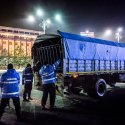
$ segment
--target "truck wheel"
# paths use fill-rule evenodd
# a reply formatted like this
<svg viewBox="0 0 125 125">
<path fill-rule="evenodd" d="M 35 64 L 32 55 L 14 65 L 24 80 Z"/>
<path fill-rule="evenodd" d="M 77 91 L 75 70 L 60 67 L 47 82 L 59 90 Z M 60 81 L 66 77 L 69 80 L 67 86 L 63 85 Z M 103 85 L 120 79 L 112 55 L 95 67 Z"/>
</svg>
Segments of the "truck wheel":
<svg viewBox="0 0 125 125">
<path fill-rule="evenodd" d="M 106 83 L 104 79 L 98 79 L 97 82 L 93 83 L 92 82 L 89 86 L 89 90 L 88 88 L 89 91 L 87 91 L 88 95 L 92 97 L 97 97 L 98 98 L 103 97 L 106 93 L 107 87 Z"/>
<path fill-rule="evenodd" d="M 96 83 L 95 85 L 96 89 L 97 96 L 99 97 L 103 97 L 105 95 L 107 88 L 107 86 L 105 80 L 101 79 L 99 79 Z"/>
</svg>

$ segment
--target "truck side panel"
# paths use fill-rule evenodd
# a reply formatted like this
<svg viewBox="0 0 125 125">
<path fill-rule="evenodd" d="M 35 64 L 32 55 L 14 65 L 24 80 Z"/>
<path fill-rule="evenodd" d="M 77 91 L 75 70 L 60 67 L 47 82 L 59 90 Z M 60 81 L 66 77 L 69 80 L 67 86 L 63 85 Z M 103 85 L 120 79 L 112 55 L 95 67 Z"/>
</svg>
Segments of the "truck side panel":
<svg viewBox="0 0 125 125">
<path fill-rule="evenodd" d="M 97 74 L 102 73 L 100 74 L 105 73 L 117 73 L 121 72 L 121 73 L 125 71 L 125 61 L 112 61 L 102 60 L 104 61 L 96 60 L 74 60 L 64 59 L 63 64 L 63 71 L 64 75 L 72 74 L 77 72 L 79 74 L 83 74 L 90 73 Z"/>
</svg>

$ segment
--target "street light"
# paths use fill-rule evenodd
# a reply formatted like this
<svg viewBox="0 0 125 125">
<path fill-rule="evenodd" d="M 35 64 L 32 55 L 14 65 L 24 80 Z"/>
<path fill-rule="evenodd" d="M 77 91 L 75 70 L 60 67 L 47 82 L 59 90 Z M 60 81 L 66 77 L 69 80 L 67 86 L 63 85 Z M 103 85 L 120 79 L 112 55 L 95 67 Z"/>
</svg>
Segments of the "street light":
<svg viewBox="0 0 125 125">
<path fill-rule="evenodd" d="M 120 26 L 117 30 L 116 34 L 115 35 L 118 42 L 118 44 L 121 38 L 121 33 L 123 30 L 122 26 L 121 28 Z"/>
<path fill-rule="evenodd" d="M 47 26 L 51 24 L 51 20 L 49 19 L 43 20 L 45 19 L 39 19 L 40 23 L 39 24 L 40 28 L 41 26 L 45 35 L 46 31 Z M 34 17 L 30 15 L 28 18 L 28 19 L 30 22 L 34 22 L 35 21 L 35 17 Z"/>
<path fill-rule="evenodd" d="M 111 34 L 115 34 L 115 39 L 116 37 L 118 44 L 121 38 L 121 32 L 124 30 L 122 29 L 124 28 L 120 27 L 118 28 L 117 28 L 116 32 L 113 33 L 111 29 L 107 29 L 104 34 L 104 37 L 107 37 L 113 35 Z"/>
<path fill-rule="evenodd" d="M 44 20 L 42 19 L 40 24 L 38 25 L 43 28 L 44 35 L 46 33 L 46 29 L 49 24 L 51 24 L 51 20 L 50 19 Z"/>
<path fill-rule="evenodd" d="M 121 28 L 120 26 L 117 30 L 118 32 L 122 32 L 123 30 L 122 26 Z"/>
<path fill-rule="evenodd" d="M 45 19 L 45 16 L 43 19 L 44 13 L 41 9 L 37 9 L 36 11 L 36 15 L 40 17 L 36 19 L 40 21 L 39 26 L 42 27 L 44 34 L 46 33 L 46 28 L 51 24 L 51 20 L 49 19 Z M 60 14 L 56 14 L 55 17 L 56 21 L 61 22 L 62 21 L 61 16 Z M 36 18 L 30 15 L 30 19 L 29 17 L 30 22 L 33 22 L 35 19 Z"/>
<path fill-rule="evenodd" d="M 111 29 L 107 29 L 104 34 L 104 36 L 110 36 L 112 34 L 112 30 Z"/>
<path fill-rule="evenodd" d="M 62 22 L 60 21 L 62 21 L 61 16 L 60 14 L 56 14 L 55 17 L 56 21 Z"/>
<path fill-rule="evenodd" d="M 30 22 L 34 22 L 35 20 L 35 18 L 31 15 L 29 15 L 28 19 Z"/>
<path fill-rule="evenodd" d="M 44 35 L 46 33 L 46 29 L 49 24 L 51 24 L 51 20 L 49 19 L 45 19 L 43 18 L 44 14 L 43 10 L 39 9 L 36 10 L 36 15 L 39 16 L 39 22 L 40 20 L 39 26 L 43 28 Z"/>
<path fill-rule="evenodd" d="M 119 32 L 116 32 L 115 36 L 116 34 L 116 38 L 118 42 L 118 44 L 121 38 L 121 36 Z"/>
<path fill-rule="evenodd" d="M 44 15 L 44 13 L 41 9 L 37 9 L 36 12 L 36 14 L 40 17 Z"/>
</svg>

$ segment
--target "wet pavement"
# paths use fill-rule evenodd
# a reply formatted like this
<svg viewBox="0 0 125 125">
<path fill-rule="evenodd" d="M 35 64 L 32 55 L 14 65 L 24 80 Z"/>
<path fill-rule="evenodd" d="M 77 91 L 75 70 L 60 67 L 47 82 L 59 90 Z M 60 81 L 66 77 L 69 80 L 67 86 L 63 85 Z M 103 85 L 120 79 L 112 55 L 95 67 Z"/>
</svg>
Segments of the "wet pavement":
<svg viewBox="0 0 125 125">
<path fill-rule="evenodd" d="M 40 121 L 41 121 L 41 118 L 45 120 L 46 121 L 45 119 L 48 117 L 57 117 L 58 119 L 58 113 L 56 112 L 54 112 L 58 110 L 57 109 L 61 111 L 61 113 L 64 107 L 69 107 L 70 104 L 67 98 L 65 97 L 60 96 L 56 96 L 56 105 L 55 111 L 46 111 L 41 110 L 41 102 L 42 92 L 34 89 L 32 91 L 32 98 L 34 99 L 29 102 L 24 102 L 22 97 L 23 93 L 23 87 L 24 86 L 20 85 L 20 95 L 21 109 L 21 113 L 22 117 L 20 122 L 17 121 L 16 118 L 15 112 L 12 100 L 10 100 L 10 107 L 6 107 L 5 113 L 4 113 L 2 118 L 0 122 L 0 125 L 2 124 L 9 125 L 14 125 L 18 124 L 23 125 L 35 124 Z M 49 99 L 48 99 L 46 107 L 49 108 Z M 47 121 L 48 123 L 48 120 Z"/>
<path fill-rule="evenodd" d="M 21 103 L 21 108 L 22 106 L 21 112 L 22 116 L 21 121 L 17 121 L 16 118 L 15 111 L 11 100 L 10 103 L 10 107 L 7 107 L 5 112 L 0 122 L 0 125 L 48 125 L 52 124 L 57 125 L 85 125 L 115 125 L 113 124 L 121 125 L 125 124 L 124 113 L 125 115 L 125 84 L 117 84 L 116 87 L 112 88 L 113 87 L 108 87 L 108 91 L 106 95 L 106 96 L 100 99 L 95 99 L 88 97 L 86 93 L 82 93 L 78 96 L 74 95 L 69 96 L 67 95 L 63 96 L 57 95 L 55 104 L 56 106 L 55 110 L 51 111 L 47 110 L 45 111 L 41 110 L 41 102 L 42 92 L 34 89 L 32 91 L 32 98 L 34 99 L 29 102 L 23 102 L 22 100 L 23 88 L 22 84 L 20 87 Z M 49 105 L 49 99 L 46 106 L 48 109 Z"/>
</svg>

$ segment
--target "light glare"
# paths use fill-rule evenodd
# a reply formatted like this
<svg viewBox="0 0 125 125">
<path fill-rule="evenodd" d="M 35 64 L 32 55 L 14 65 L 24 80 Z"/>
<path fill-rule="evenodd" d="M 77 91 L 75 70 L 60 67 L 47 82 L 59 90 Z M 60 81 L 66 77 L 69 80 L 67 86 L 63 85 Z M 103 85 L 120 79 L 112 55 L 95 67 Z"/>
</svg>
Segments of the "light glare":
<svg viewBox="0 0 125 125">
<path fill-rule="evenodd" d="M 45 21 L 49 24 L 51 24 L 51 20 L 49 19 L 48 19 Z"/>
<path fill-rule="evenodd" d="M 123 28 L 121 27 L 120 26 L 117 30 L 118 32 L 122 32 Z"/>
<path fill-rule="evenodd" d="M 58 13 L 57 15 L 56 13 L 55 18 L 57 21 L 61 21 L 61 17 Z"/>
<path fill-rule="evenodd" d="M 104 35 L 107 36 L 111 35 L 112 33 L 113 32 L 109 29 L 107 30 L 106 30 Z"/>
<path fill-rule="evenodd" d="M 35 20 L 35 19 L 31 14 L 28 18 L 28 19 L 30 22 L 34 22 Z"/>
<path fill-rule="evenodd" d="M 38 16 L 43 16 L 44 14 L 42 10 L 38 9 L 36 12 Z"/>
</svg>

